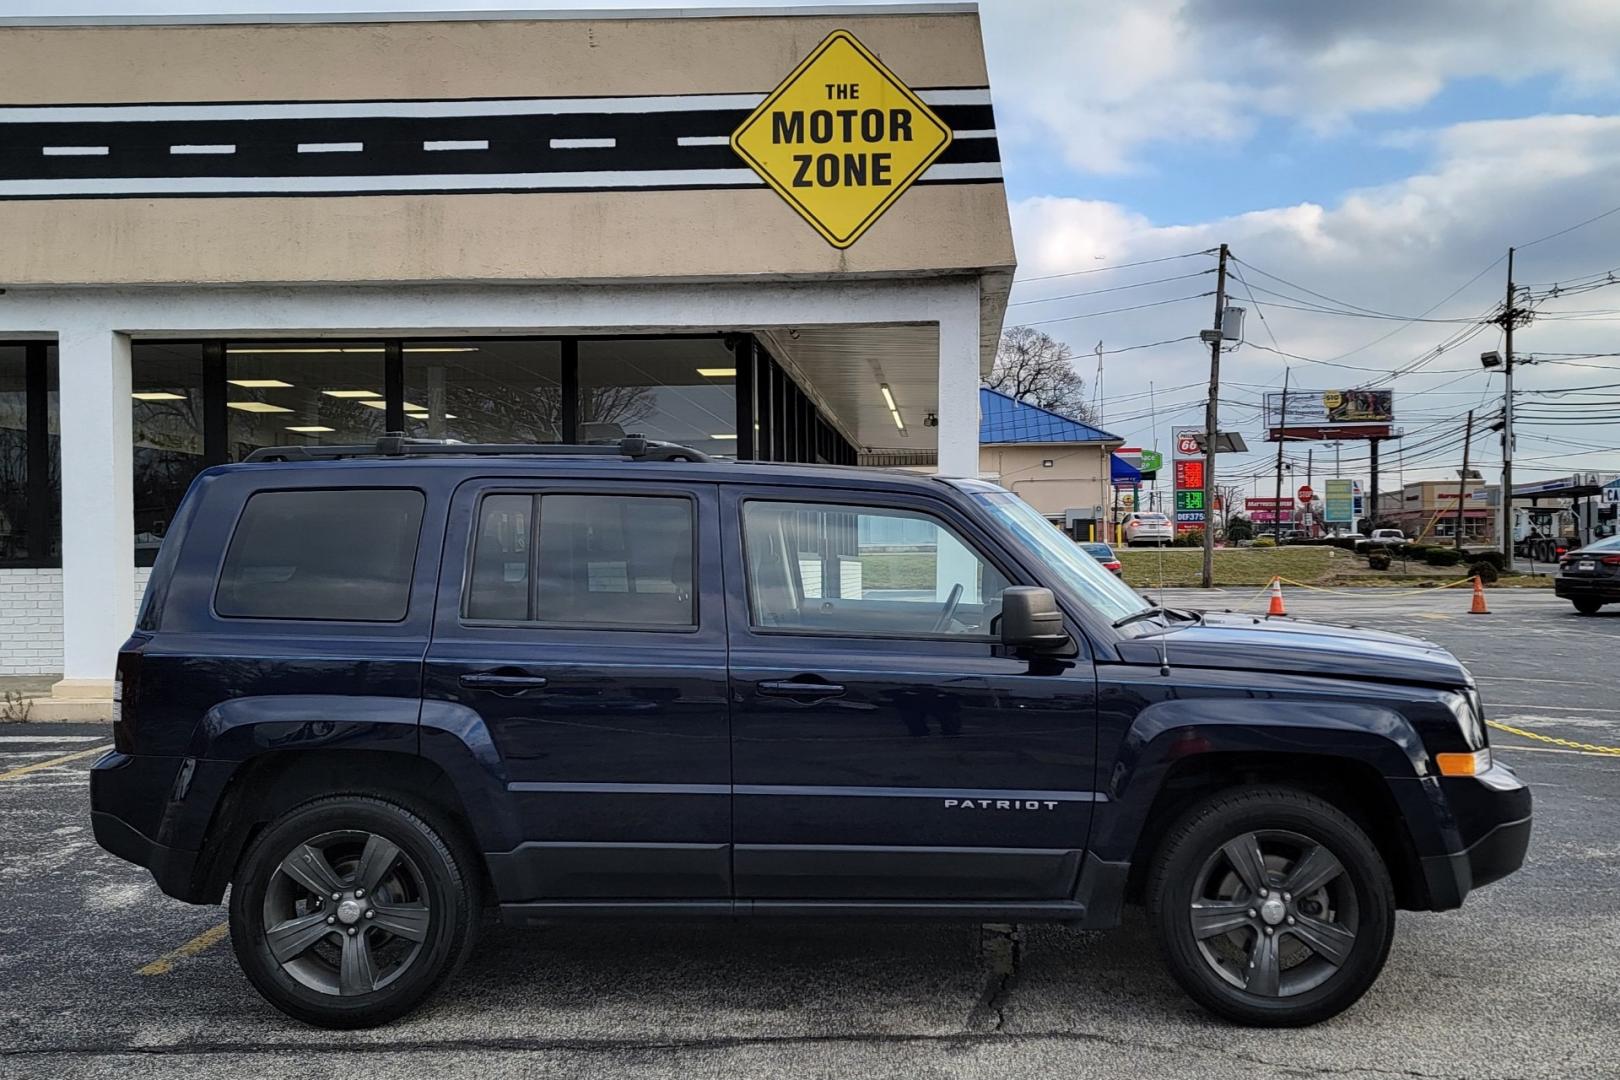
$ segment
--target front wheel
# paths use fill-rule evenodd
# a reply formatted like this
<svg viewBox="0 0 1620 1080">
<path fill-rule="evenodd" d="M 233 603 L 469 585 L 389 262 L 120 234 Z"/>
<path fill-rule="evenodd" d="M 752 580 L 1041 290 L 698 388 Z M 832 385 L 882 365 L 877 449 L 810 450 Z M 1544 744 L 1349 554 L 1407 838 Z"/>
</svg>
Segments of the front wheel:
<svg viewBox="0 0 1620 1080">
<path fill-rule="evenodd" d="M 1585 616 L 1595 615 L 1603 606 L 1602 602 L 1588 598 L 1581 598 L 1572 601 L 1575 609 L 1578 614 Z"/>
<path fill-rule="evenodd" d="M 436 827 L 401 805 L 371 797 L 340 796 L 321 799 L 292 810 L 268 826 L 245 855 L 233 884 L 230 901 L 231 938 L 239 963 L 257 991 L 286 1014 L 320 1027 L 366 1028 L 396 1019 L 419 1004 L 455 971 L 470 950 L 480 914 L 477 870 Z"/>
<path fill-rule="evenodd" d="M 1235 1022 L 1263 1026 L 1302 1026 L 1334 1016 L 1356 1002 L 1374 982 L 1387 957 L 1394 929 L 1394 897 L 1389 875 L 1375 846 L 1358 826 L 1329 803 L 1300 791 L 1278 787 L 1249 787 L 1221 793 L 1191 808 L 1168 832 L 1156 854 L 1146 890 L 1151 914 L 1170 971 L 1190 996 L 1211 1011 Z"/>
</svg>

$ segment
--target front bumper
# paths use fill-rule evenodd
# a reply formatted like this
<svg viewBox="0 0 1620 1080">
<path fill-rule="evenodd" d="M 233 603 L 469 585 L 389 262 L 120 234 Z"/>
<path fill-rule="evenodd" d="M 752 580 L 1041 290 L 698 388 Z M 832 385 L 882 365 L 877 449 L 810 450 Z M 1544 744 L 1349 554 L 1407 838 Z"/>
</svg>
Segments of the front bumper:
<svg viewBox="0 0 1620 1080">
<path fill-rule="evenodd" d="M 1583 578 L 1559 576 L 1554 578 L 1554 590 L 1557 597 L 1569 599 L 1595 599 L 1605 602 L 1620 602 L 1620 577 Z"/>
<path fill-rule="evenodd" d="M 1532 829 L 1532 796 L 1529 788 L 1508 766 L 1497 764 L 1478 777 L 1447 778 L 1441 781 L 1444 796 L 1451 813 L 1455 841 L 1447 853 L 1422 857 L 1421 863 L 1432 910 L 1447 910 L 1458 907 L 1472 890 L 1494 882 L 1518 870 L 1524 862 Z"/>
</svg>

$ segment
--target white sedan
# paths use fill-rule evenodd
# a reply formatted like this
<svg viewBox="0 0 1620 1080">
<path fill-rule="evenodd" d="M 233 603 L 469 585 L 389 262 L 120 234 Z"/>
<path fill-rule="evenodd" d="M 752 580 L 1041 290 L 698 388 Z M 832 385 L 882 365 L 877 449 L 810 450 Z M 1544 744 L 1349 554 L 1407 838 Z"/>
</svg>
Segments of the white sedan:
<svg viewBox="0 0 1620 1080">
<path fill-rule="evenodd" d="M 1162 513 L 1142 512 L 1127 515 L 1123 523 L 1123 532 L 1126 545 L 1133 546 L 1142 543 L 1158 544 L 1171 542 L 1174 538 L 1174 528 L 1167 515 Z"/>
</svg>

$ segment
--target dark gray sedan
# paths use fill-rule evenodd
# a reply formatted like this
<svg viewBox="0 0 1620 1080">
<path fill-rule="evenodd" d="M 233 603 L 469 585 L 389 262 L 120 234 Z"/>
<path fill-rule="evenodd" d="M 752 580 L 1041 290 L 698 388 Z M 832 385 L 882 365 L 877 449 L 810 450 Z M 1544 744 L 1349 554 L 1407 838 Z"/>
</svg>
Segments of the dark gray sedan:
<svg viewBox="0 0 1620 1080">
<path fill-rule="evenodd" d="M 1556 595 L 1571 600 L 1578 614 L 1589 615 L 1596 614 L 1604 604 L 1620 602 L 1620 535 L 1597 541 L 1563 556 L 1554 582 Z"/>
</svg>

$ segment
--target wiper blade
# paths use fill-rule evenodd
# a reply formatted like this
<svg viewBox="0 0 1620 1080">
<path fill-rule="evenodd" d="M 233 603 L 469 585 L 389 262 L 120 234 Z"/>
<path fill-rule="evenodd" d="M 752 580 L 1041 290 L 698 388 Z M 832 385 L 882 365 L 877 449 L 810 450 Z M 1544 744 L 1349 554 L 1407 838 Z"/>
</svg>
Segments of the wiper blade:
<svg viewBox="0 0 1620 1080">
<path fill-rule="evenodd" d="M 1155 616 L 1169 616 L 1169 609 L 1154 605 L 1116 620 L 1111 624 L 1113 628 L 1120 628 L 1135 622 Z"/>
<path fill-rule="evenodd" d="M 1167 625 L 1173 619 L 1179 621 L 1203 622 L 1203 613 L 1155 605 L 1123 617 L 1110 624 L 1116 629 L 1154 616 L 1162 616 Z"/>
</svg>

